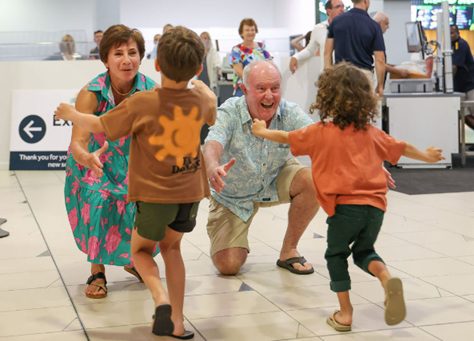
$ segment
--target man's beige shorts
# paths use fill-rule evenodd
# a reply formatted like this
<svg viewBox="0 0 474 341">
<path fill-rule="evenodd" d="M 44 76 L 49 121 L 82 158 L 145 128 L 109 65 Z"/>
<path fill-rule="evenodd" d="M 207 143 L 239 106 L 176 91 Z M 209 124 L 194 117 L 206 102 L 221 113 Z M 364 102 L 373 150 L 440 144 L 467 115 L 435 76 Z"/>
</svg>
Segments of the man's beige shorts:
<svg viewBox="0 0 474 341">
<path fill-rule="evenodd" d="M 231 248 L 246 248 L 249 252 L 248 234 L 248 230 L 253 218 L 260 207 L 269 207 L 290 202 L 290 186 L 297 172 L 306 167 L 302 165 L 295 159 L 289 159 L 282 168 L 276 180 L 278 196 L 278 201 L 274 202 L 254 202 L 254 212 L 246 223 L 227 208 L 216 201 L 211 196 L 210 201 L 207 229 L 208 234 L 211 241 L 211 256 L 224 249 Z"/>
</svg>

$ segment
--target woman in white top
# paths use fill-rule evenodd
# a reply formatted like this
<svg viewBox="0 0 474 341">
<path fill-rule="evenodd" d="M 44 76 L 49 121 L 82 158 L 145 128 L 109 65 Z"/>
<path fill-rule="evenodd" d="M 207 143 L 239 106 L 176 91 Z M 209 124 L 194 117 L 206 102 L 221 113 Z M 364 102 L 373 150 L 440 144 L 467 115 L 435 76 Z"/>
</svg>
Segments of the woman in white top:
<svg viewBox="0 0 474 341">
<path fill-rule="evenodd" d="M 199 77 L 199 78 L 215 92 L 216 92 L 217 88 L 217 84 L 218 76 L 221 71 L 221 63 L 220 59 L 219 54 L 214 47 L 209 33 L 205 31 L 200 34 L 200 37 L 205 47 L 205 57 L 203 65 L 203 71 Z"/>
<path fill-rule="evenodd" d="M 221 73 L 221 63 L 220 59 L 219 54 L 214 47 L 209 33 L 207 31 L 203 31 L 200 36 L 205 48 L 205 52 L 203 66 L 203 70 L 198 77 L 198 79 L 204 82 L 216 95 L 218 94 L 217 83 L 218 77 Z M 206 124 L 204 124 L 201 130 L 200 138 L 201 140 L 201 144 L 204 144 L 204 141 L 207 136 L 210 127 Z"/>
</svg>

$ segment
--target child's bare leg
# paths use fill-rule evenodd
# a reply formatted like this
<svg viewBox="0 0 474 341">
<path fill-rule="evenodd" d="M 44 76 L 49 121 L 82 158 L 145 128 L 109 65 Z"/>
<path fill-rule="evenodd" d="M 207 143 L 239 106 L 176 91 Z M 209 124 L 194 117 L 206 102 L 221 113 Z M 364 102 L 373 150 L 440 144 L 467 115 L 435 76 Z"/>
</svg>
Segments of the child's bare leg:
<svg viewBox="0 0 474 341">
<path fill-rule="evenodd" d="M 162 256 L 165 263 L 167 287 L 172 308 L 172 314 L 171 318 L 174 324 L 174 335 L 182 335 L 184 332 L 184 318 L 183 311 L 185 287 L 185 268 L 181 252 L 180 246 L 183 233 L 178 232 L 170 228 L 167 228 L 164 239 L 159 244 Z"/>
<path fill-rule="evenodd" d="M 345 291 L 343 292 L 337 292 L 337 295 L 340 307 L 340 310 L 335 316 L 337 322 L 344 325 L 351 325 L 352 323 L 353 309 L 350 299 L 349 291 Z"/>
<path fill-rule="evenodd" d="M 386 288 L 386 284 L 391 277 L 391 276 L 385 264 L 382 262 L 378 260 L 374 260 L 369 263 L 368 268 L 369 272 L 373 275 L 378 278 L 384 288 Z"/>
<path fill-rule="evenodd" d="M 157 242 L 152 240 L 147 239 L 140 236 L 136 228 L 132 230 L 131 248 L 132 256 L 135 265 L 145 284 L 151 293 L 153 299 L 156 307 L 157 306 L 170 303 L 168 297 L 162 285 L 158 267 L 153 258 L 153 252 Z"/>
</svg>

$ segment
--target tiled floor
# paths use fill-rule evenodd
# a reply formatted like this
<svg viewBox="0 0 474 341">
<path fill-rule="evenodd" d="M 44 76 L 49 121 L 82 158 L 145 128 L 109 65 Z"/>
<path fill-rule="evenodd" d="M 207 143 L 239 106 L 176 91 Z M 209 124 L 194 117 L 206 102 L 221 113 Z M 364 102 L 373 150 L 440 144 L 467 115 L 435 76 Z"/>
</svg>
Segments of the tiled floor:
<svg viewBox="0 0 474 341">
<path fill-rule="evenodd" d="M 408 311 L 406 320 L 397 326 L 389 327 L 383 322 L 383 294 L 378 282 L 351 264 L 353 287 L 351 294 L 355 310 L 353 332 L 345 334 L 336 333 L 325 322 L 325 318 L 336 308 L 337 299 L 328 286 L 328 275 L 323 257 L 325 246 L 325 215 L 320 211 L 300 241 L 300 252 L 315 265 L 316 273 L 308 276 L 298 276 L 277 268 L 275 264 L 285 229 L 287 206 L 261 210 L 250 232 L 251 252 L 247 263 L 238 277 L 218 276 L 209 258 L 209 243 L 205 229 L 207 203 L 201 204 L 197 228 L 185 238 L 183 249 L 187 270 L 185 309 L 188 327 L 196 332 L 195 340 L 331 340 L 414 340 L 419 341 L 442 340 L 459 341 L 474 340 L 474 192 L 410 196 L 395 192 L 389 192 L 389 208 L 377 246 L 393 273 L 403 279 Z M 63 172 L 16 172 L 0 171 L 0 215 L 9 218 L 3 228 L 11 232 L 9 237 L 0 239 L 0 340 L 167 340 L 152 335 L 150 326 L 153 304 L 145 287 L 120 268 L 108 267 L 109 296 L 102 300 L 90 300 L 83 296 L 84 283 L 90 271 L 83 254 L 76 248 L 67 220 L 62 197 L 64 178 Z"/>
</svg>

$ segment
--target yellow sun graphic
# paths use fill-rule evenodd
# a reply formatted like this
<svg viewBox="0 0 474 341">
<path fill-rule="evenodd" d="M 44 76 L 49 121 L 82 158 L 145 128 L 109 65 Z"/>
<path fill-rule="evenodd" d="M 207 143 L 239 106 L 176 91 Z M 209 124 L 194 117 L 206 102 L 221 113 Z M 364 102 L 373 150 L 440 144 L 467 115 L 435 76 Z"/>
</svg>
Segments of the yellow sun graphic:
<svg viewBox="0 0 474 341">
<path fill-rule="evenodd" d="M 182 167 L 184 162 L 183 157 L 188 156 L 197 157 L 200 140 L 199 135 L 203 121 L 202 117 L 198 119 L 199 113 L 198 108 L 194 106 L 186 117 L 183 113 L 183 109 L 179 106 L 175 106 L 173 112 L 174 119 L 170 119 L 165 116 L 161 116 L 158 121 L 164 127 L 164 132 L 160 135 L 154 135 L 149 138 L 149 143 L 152 145 L 162 146 L 163 148 L 155 154 L 155 158 L 159 161 L 163 161 L 168 156 L 175 157 L 177 167 Z"/>
</svg>

